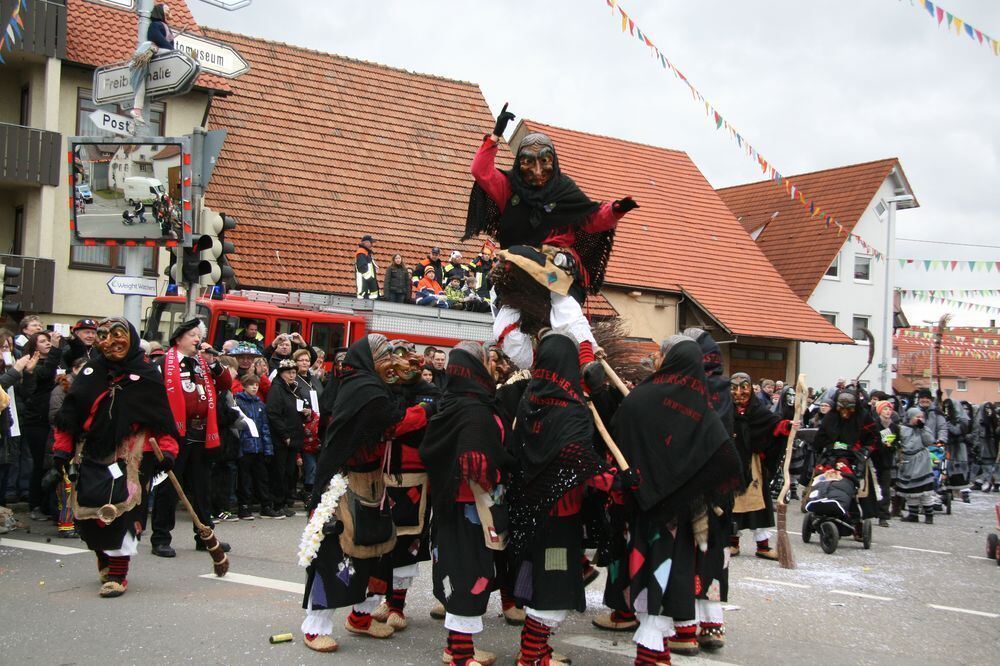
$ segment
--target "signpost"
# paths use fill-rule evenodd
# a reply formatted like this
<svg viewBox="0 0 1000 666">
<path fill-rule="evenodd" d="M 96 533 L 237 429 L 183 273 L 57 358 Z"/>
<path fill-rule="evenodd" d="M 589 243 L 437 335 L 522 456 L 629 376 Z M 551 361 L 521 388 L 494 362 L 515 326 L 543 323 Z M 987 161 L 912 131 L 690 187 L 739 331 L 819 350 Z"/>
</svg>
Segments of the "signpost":
<svg viewBox="0 0 1000 666">
<path fill-rule="evenodd" d="M 177 34 L 174 43 L 176 49 L 185 53 L 197 62 L 204 71 L 213 73 L 228 78 L 235 78 L 249 71 L 250 66 L 246 61 L 237 51 L 227 44 L 190 33 Z"/>
<path fill-rule="evenodd" d="M 90 119 L 99 130 L 108 131 L 123 136 L 131 136 L 135 134 L 135 122 L 132 118 L 104 111 L 98 109 L 89 115 Z"/>
<path fill-rule="evenodd" d="M 108 281 L 107 284 L 110 293 L 114 295 L 155 297 L 157 294 L 157 282 L 155 278 L 124 276 L 115 276 Z"/>
<path fill-rule="evenodd" d="M 146 92 L 147 98 L 153 98 L 184 94 L 190 90 L 200 70 L 198 63 L 184 53 L 177 51 L 170 51 L 157 54 L 150 63 L 147 78 Z M 93 78 L 93 101 L 97 106 L 133 100 L 135 92 L 131 83 L 131 70 L 128 62 L 104 66 L 95 70 Z"/>
</svg>

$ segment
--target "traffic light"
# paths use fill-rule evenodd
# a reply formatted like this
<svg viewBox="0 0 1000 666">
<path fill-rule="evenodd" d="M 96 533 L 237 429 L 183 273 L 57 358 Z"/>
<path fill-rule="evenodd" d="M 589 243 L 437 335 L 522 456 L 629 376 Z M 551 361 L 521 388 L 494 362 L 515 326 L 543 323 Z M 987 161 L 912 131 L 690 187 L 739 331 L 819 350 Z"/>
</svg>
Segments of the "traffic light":
<svg viewBox="0 0 1000 666">
<path fill-rule="evenodd" d="M 9 299 L 20 292 L 20 287 L 19 282 L 22 268 L 0 264 L 0 281 L 3 285 L 2 292 L 2 305 L 0 309 L 3 313 L 12 313 L 20 310 L 20 301 Z"/>
<path fill-rule="evenodd" d="M 200 272 L 203 284 L 216 286 L 234 278 L 234 272 L 229 264 L 227 255 L 233 253 L 235 248 L 232 243 L 225 241 L 225 232 L 235 227 L 237 223 L 235 218 L 221 214 L 204 207 L 202 211 L 201 226 L 203 233 L 197 240 L 201 253 L 202 265 Z"/>
<path fill-rule="evenodd" d="M 221 248 L 221 253 L 218 259 L 221 275 L 220 281 L 229 287 L 235 280 L 235 273 L 229 262 L 229 258 L 235 251 L 235 244 L 226 240 L 225 236 L 227 231 L 234 229 L 237 225 L 237 221 L 235 217 L 221 213 L 223 220 L 222 230 L 218 234 Z"/>
</svg>

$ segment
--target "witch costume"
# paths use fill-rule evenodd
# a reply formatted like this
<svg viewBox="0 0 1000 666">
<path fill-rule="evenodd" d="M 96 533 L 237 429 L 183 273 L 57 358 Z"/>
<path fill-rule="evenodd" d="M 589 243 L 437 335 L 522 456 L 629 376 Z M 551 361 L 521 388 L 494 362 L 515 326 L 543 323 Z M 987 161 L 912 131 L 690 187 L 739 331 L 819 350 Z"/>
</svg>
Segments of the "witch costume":
<svg viewBox="0 0 1000 666">
<path fill-rule="evenodd" d="M 879 434 L 881 426 L 875 422 L 868 409 L 855 409 L 856 397 L 853 391 L 844 390 L 837 394 L 836 407 L 824 416 L 812 445 L 817 454 L 818 463 L 814 471 L 819 473 L 835 468 L 843 475 L 853 480 L 858 488 L 857 498 L 862 518 L 874 518 L 878 513 L 876 487 L 877 483 L 871 458 L 877 451 L 881 441 Z"/>
<path fill-rule="evenodd" d="M 628 521 L 629 543 L 625 554 L 610 564 L 604 602 L 615 610 L 635 612 L 640 624 L 633 638 L 637 645 L 636 664 L 648 665 L 669 663 L 669 649 L 665 640 L 674 633 L 672 617 L 687 618 L 695 617 L 695 596 L 700 592 L 695 559 L 696 542 L 704 551 L 707 534 L 707 513 L 738 485 L 740 461 L 721 420 L 708 403 L 701 351 L 695 342 L 686 336 L 674 336 L 665 342 L 666 355 L 660 367 L 627 396 L 613 419 L 612 433 L 622 453 L 640 479 L 639 487 L 628 495 L 631 509 Z"/>
<path fill-rule="evenodd" d="M 97 345 L 102 354 L 88 363 L 76 377 L 55 420 L 53 455 L 56 467 L 63 469 L 72 461 L 79 471 L 69 500 L 74 512 L 76 531 L 97 557 L 102 597 L 117 597 L 126 591 L 130 559 L 137 551 L 138 539 L 145 523 L 149 483 L 154 471 L 170 469 L 178 453 L 178 437 L 169 406 L 162 376 L 144 357 L 137 331 L 129 322 L 120 317 L 100 321 L 97 331 Z M 152 455 L 151 438 L 156 440 L 165 460 L 159 464 Z"/>
<path fill-rule="evenodd" d="M 731 392 L 735 405 L 733 439 L 740 456 L 744 486 L 735 498 L 733 512 L 734 526 L 730 541 L 730 554 L 739 555 L 740 531 L 746 529 L 753 530 L 757 557 L 764 559 L 777 560 L 777 551 L 769 546 L 770 528 L 775 527 L 775 516 L 770 484 L 785 448 L 791 422 L 770 411 L 759 399 L 746 399 L 752 395 L 750 376 L 742 372 L 731 375 Z"/>
<path fill-rule="evenodd" d="M 491 660 L 474 650 L 472 635 L 483 631 L 482 616 L 486 611 L 490 593 L 496 586 L 495 551 L 505 548 L 508 525 L 507 507 L 504 502 L 506 471 L 514 462 L 504 448 L 508 427 L 496 412 L 494 380 L 487 368 L 488 356 L 480 343 L 461 342 L 450 353 L 445 394 L 434 417 L 430 421 L 418 454 L 428 470 L 434 518 L 432 529 L 433 594 L 446 610 L 444 626 L 449 632 L 445 656 L 459 666 Z"/>
<path fill-rule="evenodd" d="M 593 350 L 598 346 L 581 307 L 588 293 L 597 293 L 602 285 L 617 222 L 637 204 L 629 197 L 603 205 L 589 199 L 566 174 L 561 172 L 552 139 L 541 133 L 530 133 L 521 140 L 512 170 L 501 171 L 495 167 L 499 139 L 512 116 L 505 108 L 498 117 L 493 135 L 485 137 L 470 167 L 476 184 L 472 188 L 464 239 L 484 232 L 497 240 L 501 249 L 497 254 L 499 270 L 494 281 L 501 305 L 494 319 L 494 334 L 498 344 L 520 369 L 532 365 L 532 349 L 529 337 L 522 330 L 522 312 L 532 315 L 533 322 L 523 322 L 529 329 L 544 326 L 568 330 L 580 345 L 580 364 L 593 362 Z"/>
<path fill-rule="evenodd" d="M 323 449 L 318 460 L 314 488 L 307 507 L 311 515 L 300 544 L 299 564 L 308 568 L 303 605 L 306 615 L 302 628 L 307 646 L 316 651 L 331 652 L 338 648 L 332 637 L 334 609 L 353 606 L 344 628 L 351 633 L 383 638 L 393 635 L 393 628 L 372 619 L 371 614 L 381 599 L 377 596 L 386 592 L 392 564 L 383 556 L 391 551 L 396 537 L 384 492 L 385 434 L 402 417 L 380 371 L 390 362 L 391 348 L 384 335 L 370 334 L 351 345 L 344 360 L 342 377 Z"/>
<path fill-rule="evenodd" d="M 586 607 L 583 576 L 583 527 L 581 512 L 586 485 L 610 492 L 613 478 L 592 445 L 594 427 L 591 413 L 584 401 L 576 345 L 570 337 L 550 332 L 540 343 L 529 383 L 517 411 L 516 425 L 519 471 L 513 478 L 510 496 L 511 514 L 511 536 L 507 551 L 517 573 L 514 594 L 524 605 L 526 619 L 521 635 L 521 665 L 539 664 L 552 653 L 548 643 L 549 633 L 565 619 L 569 610 L 584 611 Z"/>
</svg>

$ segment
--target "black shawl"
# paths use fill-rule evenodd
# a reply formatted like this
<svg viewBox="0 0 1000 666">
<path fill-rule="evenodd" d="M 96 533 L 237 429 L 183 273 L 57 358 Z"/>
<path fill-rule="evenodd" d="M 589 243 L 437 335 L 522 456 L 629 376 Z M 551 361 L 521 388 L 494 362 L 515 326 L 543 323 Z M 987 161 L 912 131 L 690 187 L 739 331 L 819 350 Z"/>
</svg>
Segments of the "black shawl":
<svg viewBox="0 0 1000 666">
<path fill-rule="evenodd" d="M 702 353 L 702 361 L 706 379 L 707 396 L 709 404 L 721 418 L 727 431 L 731 433 L 733 421 L 733 404 L 731 394 L 731 383 L 729 378 L 724 372 L 723 361 L 719 345 L 708 332 L 703 331 L 696 339 Z"/>
<path fill-rule="evenodd" d="M 133 430 L 133 425 L 146 429 L 151 434 L 166 434 L 180 440 L 168 401 L 162 374 L 145 359 L 137 330 L 127 320 L 114 318 L 110 322 L 127 326 L 130 334 L 130 346 L 126 358 L 119 362 L 112 362 L 101 354 L 89 362 L 76 376 L 54 421 L 57 428 L 77 438 L 84 434 L 84 426 L 93 409 L 94 418 L 88 431 L 86 448 L 89 455 L 96 458 L 107 457 Z M 99 400 L 102 404 L 94 411 L 94 403 Z"/>
<path fill-rule="evenodd" d="M 534 188 L 524 183 L 515 162 L 515 167 L 504 173 L 511 187 L 512 195 L 501 213 L 500 208 L 476 182 L 472 186 L 463 241 L 483 233 L 495 238 L 502 249 L 517 245 L 541 246 L 542 242 L 554 232 L 575 229 L 576 240 L 573 246 L 587 272 L 589 290 L 595 294 L 602 285 L 606 267 L 613 245 L 614 229 L 594 234 L 583 231 L 581 227 L 589 217 L 600 208 L 600 203 L 590 200 L 569 176 L 561 172 L 556 154 L 551 179 L 541 188 Z"/>
<path fill-rule="evenodd" d="M 511 468 L 514 459 L 505 451 L 497 420 L 498 416 L 494 397 L 496 384 L 482 361 L 462 348 L 455 348 L 451 352 L 447 369 L 447 383 L 436 414 L 431 419 L 418 452 L 428 472 L 435 512 L 449 515 L 453 509 L 457 492 L 463 477 L 459 459 L 466 453 L 481 453 L 485 464 L 483 472 L 488 478 L 495 478 L 499 470 Z"/>
<path fill-rule="evenodd" d="M 343 372 L 333 409 L 330 423 L 326 431 L 324 445 L 318 460 L 314 485 L 314 500 L 318 500 L 332 478 L 361 447 L 371 448 L 379 443 L 379 438 L 374 435 L 383 433 L 402 417 L 387 386 L 377 375 L 368 335 L 355 342 L 349 347 L 343 363 Z M 385 408 L 377 413 L 378 418 L 372 422 L 364 424 L 365 437 L 344 437 L 344 433 L 355 431 L 357 425 L 354 421 L 364 408 L 374 401 L 384 401 Z"/>
<path fill-rule="evenodd" d="M 764 454 L 763 465 L 768 471 L 769 476 L 773 475 L 781 450 L 785 443 L 775 436 L 774 431 L 781 420 L 780 416 L 770 411 L 755 395 L 751 395 L 746 410 L 741 413 L 738 409 L 734 411 L 734 440 L 742 465 L 743 490 L 752 479 L 751 467 L 752 457 L 758 454 Z"/>
<path fill-rule="evenodd" d="M 567 493 L 603 472 L 606 467 L 592 446 L 593 423 L 589 408 L 584 404 L 576 345 L 564 335 L 548 334 L 538 347 L 532 376 L 517 411 L 516 431 L 521 445 L 518 454 L 520 467 L 512 482 L 510 499 L 511 511 L 511 536 L 508 549 L 516 560 L 521 555 L 534 537 L 542 533 L 542 528 L 554 505 Z"/>
<path fill-rule="evenodd" d="M 614 439 L 631 467 L 637 470 L 641 480 L 635 498 L 642 510 L 649 510 L 666 501 L 673 505 L 682 489 L 703 493 L 720 488 L 729 483 L 737 472 L 729 436 L 720 418 L 709 406 L 700 349 L 692 339 L 684 338 L 672 346 L 659 369 L 635 388 L 625 399 L 615 415 L 612 425 Z M 711 468 L 712 479 L 702 478 L 695 489 L 688 484 L 707 468 Z M 715 460 L 720 452 L 725 459 Z"/>
</svg>

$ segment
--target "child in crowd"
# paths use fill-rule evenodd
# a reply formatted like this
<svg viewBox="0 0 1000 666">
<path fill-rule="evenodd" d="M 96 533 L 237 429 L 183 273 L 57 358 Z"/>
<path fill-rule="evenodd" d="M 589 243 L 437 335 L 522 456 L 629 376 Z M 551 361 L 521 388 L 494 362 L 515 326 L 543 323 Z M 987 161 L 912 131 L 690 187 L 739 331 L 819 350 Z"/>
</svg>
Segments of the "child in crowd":
<svg viewBox="0 0 1000 666">
<path fill-rule="evenodd" d="M 246 374 L 240 379 L 244 391 L 235 394 L 236 403 L 242 415 L 246 427 L 240 431 L 239 480 L 238 496 L 239 500 L 238 517 L 242 520 L 253 520 L 250 505 L 255 496 L 261 507 L 260 516 L 282 520 L 285 517 L 283 513 L 275 511 L 268 483 L 267 458 L 273 457 L 274 453 L 265 404 L 258 395 L 260 381 L 258 377 L 252 374 Z"/>
</svg>

